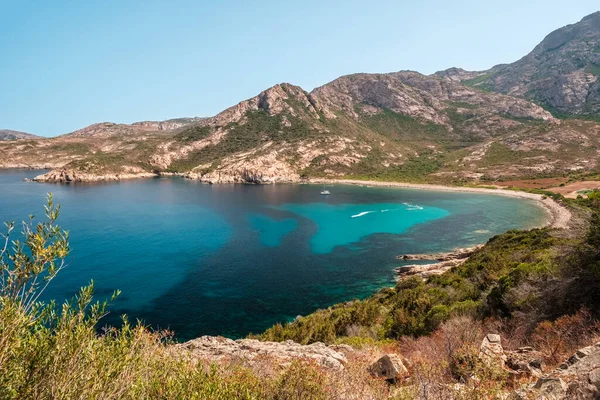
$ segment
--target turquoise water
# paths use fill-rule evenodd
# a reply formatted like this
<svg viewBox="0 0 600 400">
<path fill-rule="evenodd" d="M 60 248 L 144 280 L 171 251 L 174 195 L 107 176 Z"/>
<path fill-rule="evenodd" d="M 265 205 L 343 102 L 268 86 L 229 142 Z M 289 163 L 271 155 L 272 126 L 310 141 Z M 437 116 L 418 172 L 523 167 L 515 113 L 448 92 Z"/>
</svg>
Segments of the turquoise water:
<svg viewBox="0 0 600 400">
<path fill-rule="evenodd" d="M 261 331 L 279 321 L 286 321 L 338 302 L 367 296 L 394 283 L 393 269 L 402 264 L 394 257 L 404 253 L 437 252 L 484 242 L 491 236 L 513 228 L 530 228 L 546 219 L 546 213 L 531 201 L 492 195 L 349 186 L 295 185 L 252 186 L 236 185 L 207 185 L 177 178 L 162 178 L 105 184 L 54 185 L 23 182 L 23 178 L 37 175 L 36 171 L 1 171 L 0 176 L 0 220 L 22 220 L 32 213 L 42 216 L 46 193 L 51 191 L 62 208 L 60 224 L 70 232 L 72 250 L 67 267 L 49 287 L 45 298 L 65 299 L 74 295 L 79 287 L 94 279 L 97 297 L 104 298 L 118 288 L 123 293 L 112 306 L 105 323 L 117 323 L 122 312 L 154 326 L 173 329 L 180 340 L 208 334 L 238 337 Z M 331 191 L 330 197 L 319 195 L 324 188 Z"/>
<path fill-rule="evenodd" d="M 370 235 L 381 233 L 399 234 L 404 232 L 412 226 L 448 216 L 449 212 L 443 209 L 435 207 L 414 205 L 409 203 L 378 203 L 366 205 L 362 204 L 341 204 L 310 203 L 306 204 L 289 204 L 281 205 L 278 209 L 292 212 L 298 215 L 311 220 L 317 225 L 317 231 L 310 241 L 312 251 L 317 254 L 331 253 L 336 247 L 357 243 Z"/>
</svg>

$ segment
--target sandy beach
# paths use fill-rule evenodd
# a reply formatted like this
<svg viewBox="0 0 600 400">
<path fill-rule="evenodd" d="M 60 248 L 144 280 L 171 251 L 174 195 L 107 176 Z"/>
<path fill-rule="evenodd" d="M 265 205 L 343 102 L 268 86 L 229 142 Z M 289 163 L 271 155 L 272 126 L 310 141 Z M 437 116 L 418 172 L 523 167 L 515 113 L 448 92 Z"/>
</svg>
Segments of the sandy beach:
<svg viewBox="0 0 600 400">
<path fill-rule="evenodd" d="M 500 189 L 495 189 L 472 187 L 448 186 L 429 184 L 419 184 L 395 182 L 391 182 L 335 179 L 322 179 L 311 179 L 308 183 L 315 184 L 345 184 L 363 186 L 370 186 L 411 189 L 441 191 L 461 192 L 472 193 L 479 193 L 491 195 L 499 195 L 534 200 L 547 211 L 549 217 L 546 226 L 561 229 L 568 229 L 572 216 L 570 211 L 564 206 L 550 198 L 537 194 L 519 191 Z"/>
</svg>

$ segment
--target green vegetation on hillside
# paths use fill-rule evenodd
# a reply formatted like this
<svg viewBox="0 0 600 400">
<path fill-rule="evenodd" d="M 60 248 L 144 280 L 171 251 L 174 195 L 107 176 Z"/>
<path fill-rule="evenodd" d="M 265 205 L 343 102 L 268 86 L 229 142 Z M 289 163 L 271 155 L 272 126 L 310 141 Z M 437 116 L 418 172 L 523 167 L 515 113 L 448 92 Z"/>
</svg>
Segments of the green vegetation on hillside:
<svg viewBox="0 0 600 400">
<path fill-rule="evenodd" d="M 233 123 L 224 128 L 229 132 L 217 144 L 211 145 L 192 153 L 186 158 L 176 160 L 169 168 L 169 172 L 185 172 L 203 164 L 216 163 L 226 157 L 237 153 L 254 149 L 270 141 L 275 143 L 292 142 L 319 134 L 303 120 L 288 114 L 282 114 L 274 116 L 269 115 L 265 110 L 247 111 L 245 120 L 239 123 Z M 208 134 L 207 127 L 202 128 L 192 128 L 177 135 L 177 139 L 187 141 L 189 137 L 199 137 L 188 140 L 198 140 Z"/>
<path fill-rule="evenodd" d="M 182 142 L 189 142 L 198 141 L 203 139 L 209 136 L 211 132 L 211 128 L 207 126 L 194 126 L 186 129 L 174 136 L 174 140 L 175 139 Z"/>
<path fill-rule="evenodd" d="M 586 67 L 586 72 L 591 73 L 596 76 L 599 77 L 600 77 L 600 65 L 595 64 L 591 64 Z"/>
<path fill-rule="evenodd" d="M 444 127 L 430 122 L 421 122 L 412 117 L 394 112 L 385 108 L 382 112 L 374 114 L 360 112 L 360 121 L 373 131 L 396 141 L 401 141 L 404 143 L 429 143 L 433 141 L 444 141 L 448 140 L 448 132 Z"/>
<path fill-rule="evenodd" d="M 478 76 L 474 78 L 462 81 L 463 84 L 469 86 L 474 87 L 480 90 L 487 91 L 493 91 L 493 85 L 486 82 L 493 77 L 493 73 L 487 73 Z"/>
</svg>

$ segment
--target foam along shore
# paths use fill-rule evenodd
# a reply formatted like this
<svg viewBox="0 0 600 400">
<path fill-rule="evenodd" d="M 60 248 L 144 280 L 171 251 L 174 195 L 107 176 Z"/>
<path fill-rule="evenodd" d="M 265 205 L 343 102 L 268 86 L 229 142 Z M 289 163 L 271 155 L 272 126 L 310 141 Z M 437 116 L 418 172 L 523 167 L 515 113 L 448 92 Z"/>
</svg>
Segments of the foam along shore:
<svg viewBox="0 0 600 400">
<path fill-rule="evenodd" d="M 439 191 L 474 193 L 478 193 L 492 195 L 499 195 L 527 199 L 535 201 L 546 210 L 549 216 L 546 226 L 559 229 L 568 229 L 572 216 L 570 211 L 563 205 L 551 198 L 542 195 L 520 191 L 474 187 L 448 186 L 432 184 L 414 184 L 410 183 L 354 180 L 317 178 L 319 179 L 310 179 L 307 183 L 316 184 L 344 184 L 362 186 L 368 186 L 398 188 Z"/>
</svg>

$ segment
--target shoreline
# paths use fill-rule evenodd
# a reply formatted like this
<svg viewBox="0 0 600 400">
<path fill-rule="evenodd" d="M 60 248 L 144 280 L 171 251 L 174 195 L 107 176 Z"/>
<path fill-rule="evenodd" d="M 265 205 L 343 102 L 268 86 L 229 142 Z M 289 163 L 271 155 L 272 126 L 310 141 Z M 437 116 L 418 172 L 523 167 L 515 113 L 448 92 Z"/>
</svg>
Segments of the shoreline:
<svg viewBox="0 0 600 400">
<path fill-rule="evenodd" d="M 435 184 L 425 184 L 383 181 L 322 178 L 311 178 L 305 181 L 274 182 L 268 184 L 331 184 L 380 187 L 408 189 L 452 192 L 475 193 L 491 195 L 498 195 L 533 200 L 548 213 L 548 219 L 545 224 L 539 227 L 548 227 L 559 229 L 568 229 L 572 218 L 571 212 L 564 206 L 549 197 L 537 194 L 521 191 L 502 189 L 494 189 L 478 187 L 450 186 Z M 86 179 L 73 179 L 69 181 L 35 179 L 45 175 L 37 176 L 30 180 L 41 183 L 103 183 L 116 182 L 121 180 L 144 179 L 168 176 L 183 176 L 183 174 L 175 173 L 134 173 L 122 174 L 107 174 L 110 176 L 95 176 L 91 174 L 84 174 Z M 37 168 L 0 168 L 1 169 L 22 169 L 37 170 Z M 95 179 L 89 179 L 92 175 Z"/>
<path fill-rule="evenodd" d="M 307 181 L 307 183 L 314 184 L 343 184 L 357 186 L 367 186 L 408 189 L 438 191 L 487 194 L 488 195 L 500 195 L 510 197 L 532 200 L 539 204 L 548 214 L 548 220 L 542 227 L 548 227 L 559 229 L 569 229 L 572 216 L 571 212 L 564 206 L 553 199 L 542 195 L 520 191 L 509 190 L 505 189 L 494 189 L 473 187 L 447 186 L 435 184 L 422 184 L 395 182 L 373 181 L 315 178 Z"/>
</svg>

